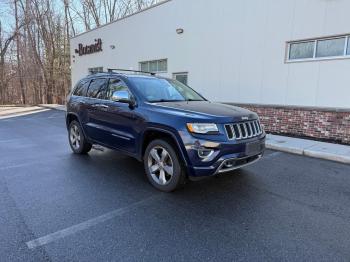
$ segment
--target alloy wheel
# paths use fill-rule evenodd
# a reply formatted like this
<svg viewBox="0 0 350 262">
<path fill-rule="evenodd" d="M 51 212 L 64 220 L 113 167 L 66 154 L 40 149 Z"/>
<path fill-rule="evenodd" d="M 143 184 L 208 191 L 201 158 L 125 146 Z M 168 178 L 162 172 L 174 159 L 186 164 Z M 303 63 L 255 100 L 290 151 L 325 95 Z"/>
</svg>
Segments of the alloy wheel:
<svg viewBox="0 0 350 262">
<path fill-rule="evenodd" d="M 150 150 L 148 157 L 148 168 L 152 178 L 156 183 L 163 186 L 169 184 L 169 183 L 173 176 L 174 172 L 173 160 L 172 159 L 168 151 L 164 148 L 160 146 L 156 146 Z"/>
<path fill-rule="evenodd" d="M 79 128 L 75 125 L 72 125 L 70 129 L 70 140 L 72 147 L 76 150 L 80 149 L 81 137 Z"/>
</svg>

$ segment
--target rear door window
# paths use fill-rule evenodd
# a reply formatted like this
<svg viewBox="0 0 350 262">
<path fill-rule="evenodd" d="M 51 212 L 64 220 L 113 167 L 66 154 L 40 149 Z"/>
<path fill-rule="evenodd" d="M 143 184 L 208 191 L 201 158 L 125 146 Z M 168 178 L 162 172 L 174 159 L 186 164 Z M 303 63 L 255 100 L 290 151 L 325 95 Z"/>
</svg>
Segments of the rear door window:
<svg viewBox="0 0 350 262">
<path fill-rule="evenodd" d="M 90 85 L 87 92 L 87 97 L 103 99 L 105 99 L 106 93 L 106 91 L 107 79 L 102 78 L 98 78 L 91 81 Z"/>
</svg>

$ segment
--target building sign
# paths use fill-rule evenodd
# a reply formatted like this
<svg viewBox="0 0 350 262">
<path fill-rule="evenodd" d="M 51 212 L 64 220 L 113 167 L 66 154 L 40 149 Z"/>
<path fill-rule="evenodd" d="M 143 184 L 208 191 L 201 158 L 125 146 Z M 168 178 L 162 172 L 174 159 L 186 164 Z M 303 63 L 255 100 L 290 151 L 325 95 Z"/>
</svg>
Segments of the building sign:
<svg viewBox="0 0 350 262">
<path fill-rule="evenodd" d="M 75 53 L 79 54 L 79 56 L 81 56 L 98 52 L 101 52 L 102 50 L 102 41 L 99 37 L 99 39 L 95 39 L 95 43 L 90 45 L 84 45 L 80 43 L 79 45 L 78 43 L 78 49 L 75 49 Z"/>
</svg>

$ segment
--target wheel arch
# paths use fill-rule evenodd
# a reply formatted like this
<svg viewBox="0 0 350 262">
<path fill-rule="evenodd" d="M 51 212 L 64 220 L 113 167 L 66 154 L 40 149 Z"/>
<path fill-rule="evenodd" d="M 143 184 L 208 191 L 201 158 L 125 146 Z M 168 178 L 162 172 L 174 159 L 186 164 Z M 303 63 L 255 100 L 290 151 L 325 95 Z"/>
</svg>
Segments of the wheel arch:
<svg viewBox="0 0 350 262">
<path fill-rule="evenodd" d="M 77 114 L 72 112 L 68 112 L 70 113 L 67 113 L 66 118 L 66 126 L 68 131 L 70 123 L 74 120 L 78 121 L 80 125 L 84 135 L 87 140 L 89 141 L 90 139 L 85 130 L 82 122 Z"/>
<path fill-rule="evenodd" d="M 79 119 L 78 115 L 74 113 L 70 112 L 71 113 L 67 113 L 66 118 L 66 127 L 68 128 L 70 124 L 73 120 L 77 120 L 81 125 L 81 121 Z"/>
<path fill-rule="evenodd" d="M 168 130 L 161 128 L 157 128 L 153 127 L 151 128 L 147 128 L 144 132 L 142 138 L 142 144 L 140 148 L 140 159 L 143 159 L 144 154 L 149 143 L 156 139 L 160 139 L 167 140 L 172 143 L 171 144 L 175 146 L 175 151 L 176 149 L 179 154 L 180 159 L 185 163 L 185 166 L 188 166 L 188 161 L 185 155 L 183 149 L 184 151 L 183 147 L 179 142 L 179 140 L 174 133 Z"/>
</svg>

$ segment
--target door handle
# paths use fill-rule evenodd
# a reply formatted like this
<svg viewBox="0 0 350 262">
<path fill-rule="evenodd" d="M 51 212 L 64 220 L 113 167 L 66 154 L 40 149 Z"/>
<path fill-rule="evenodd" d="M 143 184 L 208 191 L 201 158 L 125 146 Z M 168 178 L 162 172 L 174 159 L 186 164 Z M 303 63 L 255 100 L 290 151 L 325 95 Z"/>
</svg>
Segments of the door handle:
<svg viewBox="0 0 350 262">
<path fill-rule="evenodd" d="M 108 105 L 102 104 L 93 104 L 92 107 L 95 108 L 102 108 L 107 109 L 110 107 Z"/>
</svg>

